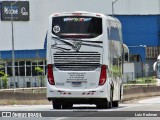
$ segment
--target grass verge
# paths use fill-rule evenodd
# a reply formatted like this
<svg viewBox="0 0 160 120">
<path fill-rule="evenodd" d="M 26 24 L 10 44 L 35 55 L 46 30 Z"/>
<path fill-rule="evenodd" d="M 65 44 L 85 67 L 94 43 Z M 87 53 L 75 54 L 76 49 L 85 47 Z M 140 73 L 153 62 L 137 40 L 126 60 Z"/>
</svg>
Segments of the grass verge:
<svg viewBox="0 0 160 120">
<path fill-rule="evenodd" d="M 47 100 L 48 99 L 44 100 L 7 100 L 3 99 L 5 100 L 0 100 L 0 105 L 48 105 L 52 103 Z"/>
</svg>

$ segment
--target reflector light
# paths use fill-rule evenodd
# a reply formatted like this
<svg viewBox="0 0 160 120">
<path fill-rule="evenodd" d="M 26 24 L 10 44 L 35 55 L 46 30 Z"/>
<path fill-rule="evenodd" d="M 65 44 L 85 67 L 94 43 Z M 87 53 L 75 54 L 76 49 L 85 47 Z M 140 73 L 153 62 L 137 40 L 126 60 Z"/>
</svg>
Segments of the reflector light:
<svg viewBox="0 0 160 120">
<path fill-rule="evenodd" d="M 106 72 L 107 66 L 106 65 L 102 65 L 101 67 L 101 71 L 100 75 L 99 84 L 100 86 L 105 84 L 107 77 L 107 70 Z"/>
<path fill-rule="evenodd" d="M 58 13 L 54 14 L 54 16 L 59 16 L 60 14 L 61 13 Z"/>
<path fill-rule="evenodd" d="M 96 14 L 96 16 L 100 17 L 101 15 L 100 14 Z"/>
<path fill-rule="evenodd" d="M 51 85 L 55 85 L 53 73 L 53 65 L 52 64 L 48 64 L 47 69 L 48 67 L 48 80 Z"/>
<path fill-rule="evenodd" d="M 76 16 L 81 16 L 83 14 L 81 13 L 71 13 Z"/>
</svg>

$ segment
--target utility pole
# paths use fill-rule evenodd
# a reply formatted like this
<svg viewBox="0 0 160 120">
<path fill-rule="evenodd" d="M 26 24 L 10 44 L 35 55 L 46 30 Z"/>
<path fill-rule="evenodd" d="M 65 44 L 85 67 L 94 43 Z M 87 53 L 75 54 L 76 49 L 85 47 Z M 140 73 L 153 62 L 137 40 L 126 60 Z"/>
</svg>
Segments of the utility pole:
<svg viewBox="0 0 160 120">
<path fill-rule="evenodd" d="M 14 32 L 13 19 L 13 5 L 17 3 L 18 1 L 13 2 L 15 3 L 11 3 L 11 20 L 12 34 L 12 74 L 14 82 L 14 89 L 15 87 L 15 60 L 14 47 Z"/>
<path fill-rule="evenodd" d="M 114 0 L 116 1 L 112 2 L 112 15 L 114 18 L 114 4 L 119 0 Z"/>
</svg>

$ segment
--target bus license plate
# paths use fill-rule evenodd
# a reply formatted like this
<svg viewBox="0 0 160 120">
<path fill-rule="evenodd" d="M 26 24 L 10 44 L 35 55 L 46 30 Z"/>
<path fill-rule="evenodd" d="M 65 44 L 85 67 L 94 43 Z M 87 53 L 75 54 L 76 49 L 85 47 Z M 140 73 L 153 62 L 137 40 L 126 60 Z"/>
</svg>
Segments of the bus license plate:
<svg viewBox="0 0 160 120">
<path fill-rule="evenodd" d="M 81 82 L 72 82 L 72 86 L 76 87 L 80 87 L 81 86 Z"/>
</svg>

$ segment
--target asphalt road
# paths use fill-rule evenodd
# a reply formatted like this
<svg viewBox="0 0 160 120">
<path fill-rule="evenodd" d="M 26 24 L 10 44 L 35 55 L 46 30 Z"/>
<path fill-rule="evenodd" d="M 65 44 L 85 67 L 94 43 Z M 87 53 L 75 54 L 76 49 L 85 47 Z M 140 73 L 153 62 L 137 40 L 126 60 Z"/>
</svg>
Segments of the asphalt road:
<svg viewBox="0 0 160 120">
<path fill-rule="evenodd" d="M 22 117 L 26 117 L 30 116 L 31 118 L 24 118 L 22 119 L 39 120 L 46 120 L 46 116 L 50 116 L 51 117 L 47 117 L 47 120 L 86 120 L 84 119 L 91 120 L 106 120 L 106 117 L 110 120 L 151 120 L 151 117 L 153 120 L 157 120 L 160 119 L 160 97 L 154 97 L 156 98 L 152 98 L 140 101 L 136 103 L 128 104 L 119 104 L 121 105 L 117 108 L 105 109 L 96 109 L 95 105 L 74 105 L 74 107 L 70 109 L 62 110 L 56 110 L 52 109 L 52 105 L 12 105 L 0 106 L 1 116 L 3 111 L 4 112 L 3 115 L 4 117 L 8 111 L 10 115 L 10 112 L 13 118 L 10 118 L 6 117 L 0 118 L 0 120 L 21 120 L 22 118 Z M 42 117 L 43 118 L 32 118 L 34 116 Z"/>
</svg>

